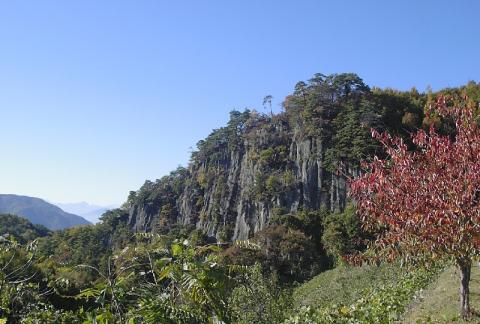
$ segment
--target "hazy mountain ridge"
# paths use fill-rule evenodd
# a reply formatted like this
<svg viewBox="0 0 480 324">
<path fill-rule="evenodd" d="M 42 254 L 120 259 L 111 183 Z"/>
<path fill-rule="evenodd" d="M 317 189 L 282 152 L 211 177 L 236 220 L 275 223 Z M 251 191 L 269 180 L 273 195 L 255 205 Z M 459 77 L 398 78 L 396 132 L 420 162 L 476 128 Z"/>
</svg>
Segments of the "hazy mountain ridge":
<svg viewBox="0 0 480 324">
<path fill-rule="evenodd" d="M 70 213 L 65 212 L 64 210 L 39 198 L 9 194 L 0 194 L 0 213 L 12 214 L 27 218 L 31 223 L 43 225 L 49 229 L 54 230 L 62 229 L 79 225 L 87 225 L 91 223 L 80 216 Z"/>
<path fill-rule="evenodd" d="M 114 205 L 102 206 L 82 201 L 77 203 L 52 203 L 57 206 L 66 212 L 81 216 L 82 217 L 93 223 L 97 223 L 102 215 L 109 210 L 111 210 L 119 207 L 118 205 Z"/>
</svg>

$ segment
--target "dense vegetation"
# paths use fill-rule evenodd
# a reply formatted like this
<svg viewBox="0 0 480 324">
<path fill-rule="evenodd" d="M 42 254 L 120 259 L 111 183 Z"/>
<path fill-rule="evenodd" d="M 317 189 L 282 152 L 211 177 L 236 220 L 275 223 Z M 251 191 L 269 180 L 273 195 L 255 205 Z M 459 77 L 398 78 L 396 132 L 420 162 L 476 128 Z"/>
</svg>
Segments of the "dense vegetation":
<svg viewBox="0 0 480 324">
<path fill-rule="evenodd" d="M 380 264 L 351 269 L 345 262 L 344 256 L 367 251 L 366 241 L 377 238 L 382 229 L 363 228 L 356 214 L 356 205 L 346 199 L 321 194 L 317 201 L 305 199 L 312 196 L 294 194 L 310 188 L 303 187 L 287 148 L 293 141 L 287 138 L 298 137 L 323 140 L 323 160 L 331 183 L 337 174 L 344 177 L 359 175 L 361 160 L 371 161 L 374 154 L 385 159 L 387 153 L 370 135 L 370 126 L 403 137 L 408 148 L 413 149 L 409 134 L 415 130 L 435 125 L 443 134 L 454 135 L 451 121 L 427 113 L 425 109 L 441 94 L 467 95 L 476 104 L 480 99 L 480 86 L 473 82 L 461 88 L 447 89 L 439 93 L 370 88 L 355 74 L 325 75 L 317 74 L 308 82 L 299 82 L 284 103 L 284 112 L 278 115 L 265 115 L 252 110 L 234 111 L 227 126 L 214 131 L 206 140 L 200 141 L 188 168 L 180 168 L 155 182 L 147 181 L 137 192 L 131 192 L 123 207 L 104 214 L 98 224 L 50 232 L 43 231 L 25 222 L 19 227 L 12 223 L 12 216 L 4 216 L 5 232 L 0 243 L 0 318 L 10 322 L 109 323 L 210 323 L 222 321 L 226 323 L 385 322 L 397 319 L 418 290 L 423 288 L 436 276 L 442 263 L 431 265 Z M 227 192 L 236 192 L 253 204 L 268 204 L 268 214 L 263 225 L 248 233 L 248 239 L 233 241 L 235 219 L 231 205 L 224 203 Z M 255 165 L 252 186 L 246 191 L 231 191 L 225 162 L 232 148 L 245 145 L 245 141 L 256 144 L 241 149 L 250 151 L 248 156 Z M 195 201 L 190 220 L 182 219 L 180 211 L 191 198 Z M 238 201 L 239 197 L 231 196 L 230 201 Z"/>
<path fill-rule="evenodd" d="M 24 218 L 13 215 L 6 214 L 4 215 L 0 215 L 0 235 L 6 238 L 11 236 L 21 244 L 25 244 L 34 240 L 40 237 L 45 237 L 51 233 L 47 228 L 41 225 L 34 225 Z"/>
</svg>

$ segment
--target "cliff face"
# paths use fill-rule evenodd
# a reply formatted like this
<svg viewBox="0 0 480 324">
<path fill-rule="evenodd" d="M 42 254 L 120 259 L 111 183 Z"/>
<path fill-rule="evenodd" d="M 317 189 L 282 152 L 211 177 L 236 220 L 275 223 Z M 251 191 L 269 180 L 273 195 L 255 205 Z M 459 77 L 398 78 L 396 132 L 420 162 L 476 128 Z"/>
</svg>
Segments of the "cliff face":
<svg viewBox="0 0 480 324">
<path fill-rule="evenodd" d="M 212 173 L 216 176 L 216 180 L 206 184 L 204 190 L 198 190 L 194 184 L 187 185 L 179 200 L 179 209 L 181 221 L 185 223 L 195 222 L 196 226 L 206 230 L 209 235 L 216 236 L 223 230 L 228 238 L 245 239 L 266 226 L 272 217 L 274 212 L 281 208 L 283 212 L 296 212 L 301 207 L 308 209 L 317 209 L 322 205 L 328 208 L 342 208 L 345 204 L 345 186 L 341 184 L 340 195 L 331 196 L 338 191 L 336 185 L 345 181 L 333 176 L 336 181 L 331 183 L 332 175 L 323 168 L 322 144 L 320 140 L 311 138 L 301 139 L 293 136 L 279 125 L 273 125 L 272 130 L 276 133 L 265 134 L 265 129 L 250 134 L 255 140 L 245 139 L 240 146 L 232 150 L 227 149 L 224 155 L 225 159 L 220 167 L 221 172 L 212 171 L 206 164 L 191 164 L 190 171 L 192 177 L 197 178 L 201 175 Z M 284 139 L 282 148 L 287 148 L 286 155 L 280 165 L 266 171 L 263 159 L 256 157 L 261 154 L 267 155 L 270 148 L 274 151 L 277 146 L 269 146 L 268 138 L 273 135 Z M 200 208 L 195 208 L 196 198 L 192 197 L 195 192 L 199 194 L 204 203 Z"/>
<path fill-rule="evenodd" d="M 177 224 L 193 226 L 222 241 L 245 239 L 266 227 L 275 215 L 326 208 L 332 211 L 343 210 L 346 203 L 347 191 L 346 176 L 357 175 L 360 160 L 378 148 L 371 142 L 369 128 L 381 126 L 382 117 L 369 89 L 356 75 L 337 75 L 326 77 L 321 75 L 311 80 L 309 84 L 297 84 L 295 93 L 288 97 L 284 104 L 285 112 L 274 116 L 269 116 L 252 111 L 238 112 L 234 111 L 227 126 L 213 131 L 209 137 L 199 142 L 187 169 L 180 169 L 154 183 L 147 181 L 143 187 L 129 198 L 129 224 L 135 231 L 169 231 Z"/>
<path fill-rule="evenodd" d="M 324 207 L 333 211 L 344 209 L 346 201 L 346 175 L 328 171 L 325 161 L 325 151 L 322 139 L 303 135 L 302 126 L 298 123 L 292 126 L 280 118 L 271 118 L 254 114 L 248 119 L 255 124 L 249 131 L 238 135 L 236 146 L 215 147 L 216 157 L 206 156 L 193 159 L 185 175 L 182 188 L 172 207 L 172 214 L 162 219 L 162 203 L 155 205 L 144 201 L 131 205 L 129 223 L 136 231 L 152 231 L 159 220 L 168 223 L 190 224 L 202 229 L 219 240 L 229 240 L 246 239 L 266 227 L 274 215 L 280 213 L 293 213 L 302 208 L 312 210 Z M 351 174 L 356 171 L 343 169 Z M 223 138 L 224 143 L 229 141 Z"/>
</svg>

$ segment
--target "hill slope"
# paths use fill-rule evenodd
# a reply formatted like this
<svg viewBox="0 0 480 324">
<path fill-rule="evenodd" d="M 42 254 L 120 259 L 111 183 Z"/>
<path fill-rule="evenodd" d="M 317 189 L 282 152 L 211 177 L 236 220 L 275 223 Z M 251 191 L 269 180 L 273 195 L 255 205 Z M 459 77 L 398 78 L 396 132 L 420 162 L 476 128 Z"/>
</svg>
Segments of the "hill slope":
<svg viewBox="0 0 480 324">
<path fill-rule="evenodd" d="M 26 219 L 18 216 L 12 215 L 7 214 L 3 215 L 0 214 L 0 235 L 5 236 L 6 234 L 11 235 L 22 244 L 26 243 L 35 239 L 41 237 L 47 236 L 50 232 L 48 229 L 41 225 L 35 225 L 30 222 Z"/>
<path fill-rule="evenodd" d="M 378 267 L 374 266 L 350 267 L 340 266 L 331 270 L 326 271 L 297 287 L 294 292 L 294 305 L 298 308 L 302 306 L 310 306 L 314 308 L 319 308 L 334 304 L 347 304 L 352 303 L 358 299 L 363 297 L 363 290 L 384 284 L 388 282 L 393 282 L 400 277 L 404 270 L 397 265 L 383 264 Z"/>
<path fill-rule="evenodd" d="M 43 225 L 52 230 L 56 230 L 71 227 L 78 225 L 85 225 L 90 224 L 87 220 L 77 215 L 67 213 L 58 207 L 38 198 L 8 194 L 0 194 L 0 213 L 7 214 L 14 214 L 28 219 L 31 223 Z"/>
<path fill-rule="evenodd" d="M 417 300 L 422 291 L 437 279 L 442 270 L 442 266 L 438 265 L 426 267 L 418 266 L 401 267 L 399 263 L 393 264 L 382 264 L 378 267 L 374 266 L 364 266 L 357 268 L 348 268 L 338 267 L 320 274 L 311 280 L 296 288 L 294 292 L 294 313 L 286 323 L 311 323 L 315 322 L 328 323 L 398 323 L 412 308 L 412 303 Z M 407 320 L 406 323 L 417 323 L 417 316 L 411 320 Z"/>
<path fill-rule="evenodd" d="M 460 303 L 459 298 L 459 274 L 457 269 L 453 266 L 448 268 L 433 282 L 421 293 L 418 301 L 412 303 L 404 314 L 403 323 L 465 323 L 459 316 L 459 307 Z M 480 268 L 475 264 L 472 268 L 470 287 L 470 297 L 471 307 L 475 310 L 480 309 Z M 480 316 L 478 313 L 474 319 L 473 317 L 471 322 L 480 322 Z"/>
</svg>

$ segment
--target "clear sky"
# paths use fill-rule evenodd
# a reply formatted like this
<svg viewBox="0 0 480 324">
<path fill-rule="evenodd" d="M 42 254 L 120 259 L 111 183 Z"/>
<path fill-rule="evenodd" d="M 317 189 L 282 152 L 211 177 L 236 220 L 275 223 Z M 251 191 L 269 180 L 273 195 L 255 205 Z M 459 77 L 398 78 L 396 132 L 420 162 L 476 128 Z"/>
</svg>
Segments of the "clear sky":
<svg viewBox="0 0 480 324">
<path fill-rule="evenodd" d="M 475 0 L 356 1 L 279 1 L 235 1 L 89 0 L 75 1 L 0 1 L 0 193 L 26 194 L 60 202 L 86 201 L 99 204 L 122 203 L 130 190 L 136 190 L 147 179 L 156 180 L 178 166 L 187 164 L 190 150 L 213 129 L 226 124 L 229 110 L 247 107 L 261 109 L 263 96 L 272 94 L 277 108 L 298 80 L 307 80 L 315 73 L 356 72 L 370 85 L 408 89 L 414 86 L 423 91 L 429 84 L 434 89 L 463 84 L 470 80 L 480 81 L 480 41 L 479 24 L 480 2 Z"/>
</svg>

